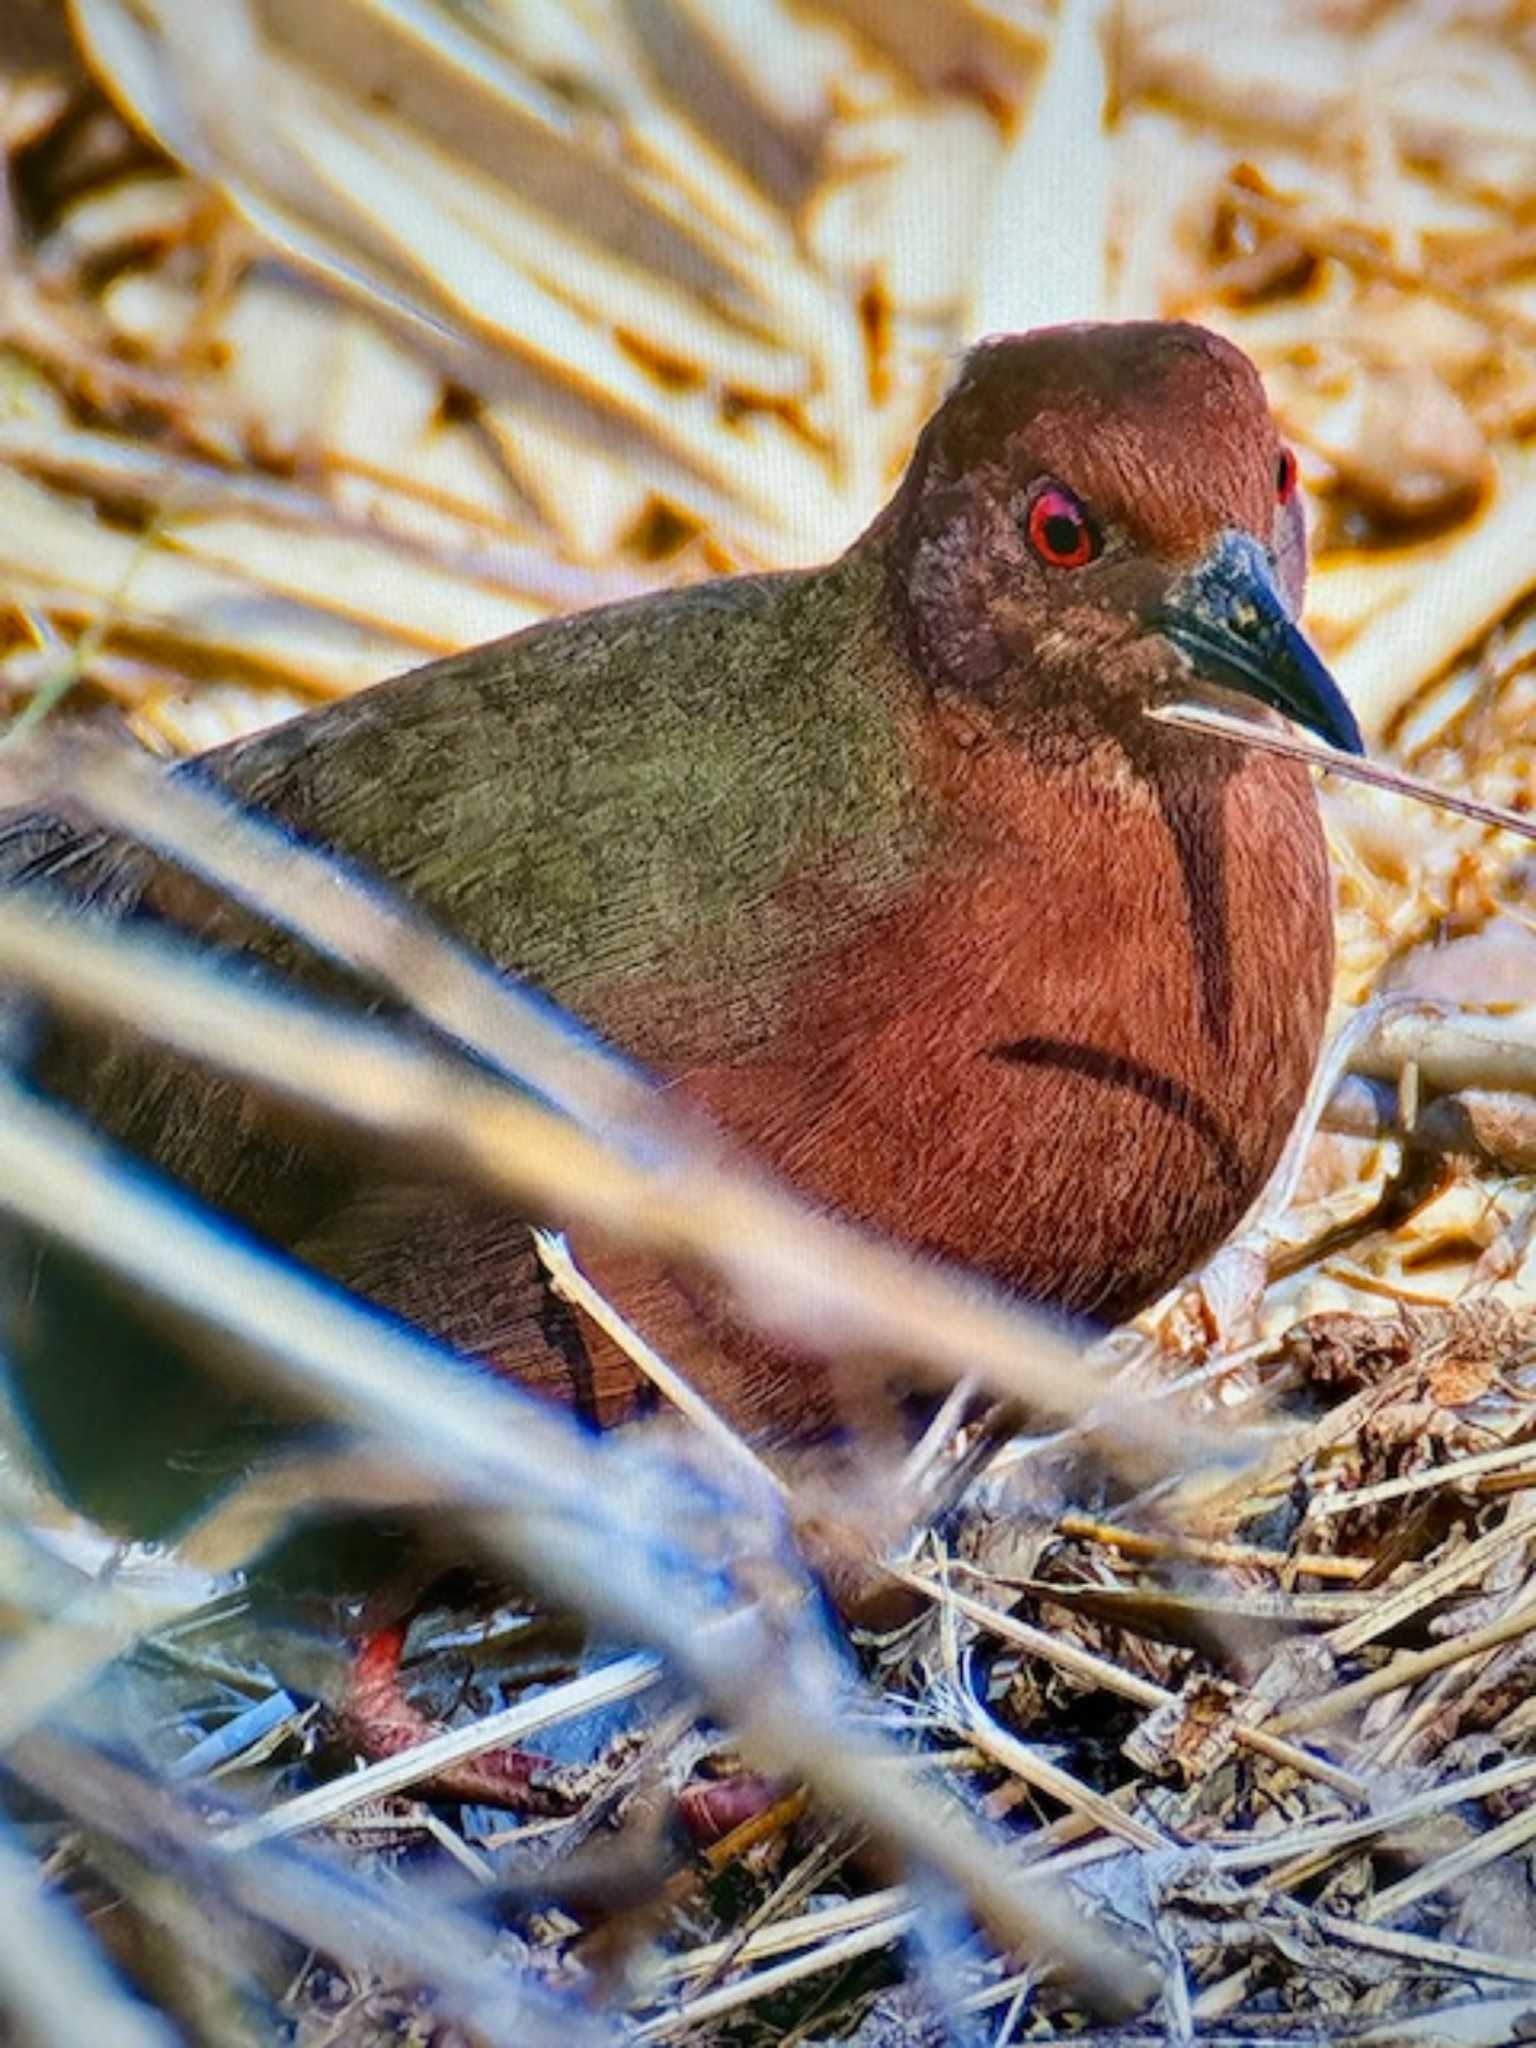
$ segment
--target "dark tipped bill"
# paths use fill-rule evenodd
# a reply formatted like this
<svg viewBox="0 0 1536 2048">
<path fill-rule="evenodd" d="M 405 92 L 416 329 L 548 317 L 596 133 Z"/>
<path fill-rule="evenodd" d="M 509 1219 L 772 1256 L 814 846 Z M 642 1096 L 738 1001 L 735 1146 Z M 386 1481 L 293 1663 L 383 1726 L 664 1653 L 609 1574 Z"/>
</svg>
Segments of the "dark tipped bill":
<svg viewBox="0 0 1536 2048">
<path fill-rule="evenodd" d="M 1289 615 L 1277 591 L 1265 551 L 1251 535 L 1229 532 L 1168 594 L 1154 622 L 1158 631 L 1188 658 L 1196 674 L 1237 691 L 1281 713 L 1345 752 L 1362 756 L 1366 750 L 1355 716 L 1329 671 Z"/>
</svg>

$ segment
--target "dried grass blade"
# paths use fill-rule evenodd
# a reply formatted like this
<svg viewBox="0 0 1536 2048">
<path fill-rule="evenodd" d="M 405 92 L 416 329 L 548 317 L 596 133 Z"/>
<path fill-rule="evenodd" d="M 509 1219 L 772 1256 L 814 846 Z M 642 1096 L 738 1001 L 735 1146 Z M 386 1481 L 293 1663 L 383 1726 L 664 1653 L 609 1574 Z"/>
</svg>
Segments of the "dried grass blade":
<svg viewBox="0 0 1536 2048">
<path fill-rule="evenodd" d="M 1377 1893 L 1364 1907 L 1360 1917 L 1369 1924 L 1389 1921 L 1420 1900 L 1465 1880 L 1469 1875 L 1504 1856 L 1520 1850 L 1536 1836 L 1536 1806 L 1529 1806 L 1447 1855 L 1425 1864 L 1418 1871 Z"/>
<path fill-rule="evenodd" d="M 1411 1584 L 1379 1592 L 1373 1611 L 1338 1627 L 1326 1639 L 1335 1656 L 1353 1655 L 1445 1594 L 1472 1583 L 1499 1558 L 1536 1537 L 1536 1503 L 1518 1502 L 1510 1508 L 1502 1524 L 1416 1576 Z"/>
<path fill-rule="evenodd" d="M 1337 1939 L 1409 1961 L 1420 1962 L 1438 1970 L 1449 1969 L 1471 1975 L 1536 1985 L 1536 1963 L 1486 1950 L 1363 1924 L 1331 1913 L 1314 1911 L 1311 1918 L 1318 1928 Z"/>
<path fill-rule="evenodd" d="M 1078 1678 L 1149 1708 L 1173 1705 L 1178 1697 L 1172 1691 L 1064 1640 L 919 1573 L 890 1566 L 890 1576 L 939 1603 L 947 1603 L 987 1633 L 1033 1653 Z M 1328 1784 L 1348 1798 L 1364 1805 L 1369 1799 L 1369 1786 L 1361 1779 L 1262 1727 L 1236 1721 L 1233 1726 L 1236 1741 L 1281 1765 Z"/>
<path fill-rule="evenodd" d="M 382 1435 L 441 1480 L 448 1498 L 481 1503 L 477 1527 L 552 1597 L 663 1650 L 736 1731 L 742 1749 L 770 1771 L 800 1776 L 814 1792 L 862 1821 L 894 1854 L 935 1871 L 956 1888 L 1004 1948 L 1056 1955 L 1095 2005 L 1130 2011 L 1152 1994 L 1153 1982 L 1140 1960 L 1111 1945 L 1055 1890 L 1024 1883 L 956 1803 L 913 1783 L 898 1754 L 849 1737 L 847 1697 L 833 1696 L 820 1635 L 796 1645 L 781 1629 L 757 1641 L 741 1603 L 725 1598 L 718 1558 L 711 1555 L 691 1598 L 677 1545 L 656 1522 L 652 1481 L 629 1468 L 623 1446 L 594 1447 L 575 1425 L 503 1384 L 491 1385 L 430 1342 L 225 1232 L 194 1209 L 117 1166 L 109 1149 L 11 1085 L 0 1082 L 0 1206 L 20 1221 L 102 1261 L 219 1336 L 306 1402 Z"/>
<path fill-rule="evenodd" d="M 338 0 L 321 12 L 298 0 L 264 0 L 263 15 L 276 48 L 318 78 L 341 84 L 362 102 L 390 106 L 422 136 L 616 256 L 688 291 L 702 304 L 725 304 L 742 320 L 767 326 L 771 276 L 742 262 L 737 236 L 724 234 L 669 193 L 655 188 L 610 146 L 614 130 L 652 111 L 614 38 L 605 36 L 591 54 L 593 94 L 616 108 L 612 129 L 579 119 L 520 62 L 516 15 L 479 34 L 463 15 L 439 5 L 405 5 L 396 0 Z"/>
<path fill-rule="evenodd" d="M 1417 1070 L 1420 1086 L 1437 1094 L 1481 1089 L 1536 1093 L 1536 1007 L 1526 1005 L 1489 1011 L 1422 1009 L 1416 1013 L 1404 1010 L 1382 1019 L 1376 1031 L 1357 1049 L 1352 1063 L 1357 1071 L 1375 1079 L 1395 1081 L 1409 1066 Z"/>
<path fill-rule="evenodd" d="M 745 1937 L 732 1936 L 660 1959 L 659 1967 L 668 1980 L 683 1981 L 712 1974 L 724 1965 L 757 1962 L 893 1916 L 904 1915 L 911 1909 L 906 1887 L 894 1886 L 840 1903 L 825 1905 L 787 1919 L 771 1921 Z"/>
<path fill-rule="evenodd" d="M 678 1126 L 636 1069 L 575 1031 L 543 1002 L 457 944 L 414 907 L 331 856 L 296 839 L 262 813 L 237 805 L 205 783 L 173 775 L 135 750 L 100 740 L 14 757 L 16 798 L 29 802 L 61 802 L 152 848 L 328 957 L 379 984 L 437 1029 L 521 1080 L 591 1129 L 631 1135 L 654 1144 Z"/>
<path fill-rule="evenodd" d="M 239 672 L 290 681 L 314 695 L 348 694 L 390 672 L 409 658 L 407 642 L 287 598 L 259 599 L 242 576 L 178 557 L 163 546 L 108 529 L 76 501 L 0 468 L 0 565 L 11 593 L 35 597 L 44 612 L 105 630 L 131 621 L 136 642 L 168 641 L 184 652 L 238 666 Z"/>
<path fill-rule="evenodd" d="M 812 368 L 763 337 L 768 321 L 732 331 L 719 304 L 745 298 L 746 263 L 714 302 L 677 292 L 673 278 L 708 263 L 703 245 L 682 255 L 703 228 L 630 189 L 626 203 L 649 216 L 629 245 L 615 232 L 611 247 L 573 241 L 567 261 L 543 259 L 559 289 L 546 289 L 522 262 L 510 262 L 485 222 L 501 211 L 483 173 L 454 166 L 437 144 L 418 147 L 412 127 L 355 102 L 355 77 L 368 75 L 402 26 L 413 40 L 430 23 L 427 64 L 399 82 L 407 99 L 431 93 L 433 68 L 443 64 L 461 88 L 494 77 L 497 98 L 514 107 L 511 70 L 444 10 L 369 2 L 386 36 L 368 36 L 347 10 L 329 28 L 358 43 L 355 60 L 341 67 L 353 96 L 339 92 L 265 44 L 242 0 L 211 0 L 194 14 L 163 9 L 153 37 L 125 19 L 119 0 L 76 0 L 79 26 L 107 80 L 170 149 L 214 176 L 255 230 L 332 290 L 360 304 L 484 399 L 525 407 L 539 423 L 562 427 L 602 454 L 633 462 L 698 517 L 774 547 L 804 550 L 809 520 L 822 539 L 851 536 L 870 506 L 841 507 L 835 473 L 792 434 L 732 432 L 710 390 L 680 393 L 644 373 L 603 317 L 584 316 L 570 304 L 573 277 L 616 318 L 625 306 L 648 340 L 658 329 L 618 267 L 619 255 L 663 239 L 678 262 L 648 275 L 650 294 L 676 298 L 677 328 L 697 379 L 741 379 L 748 395 L 809 391 Z M 543 150 L 521 161 L 509 197 L 541 186 L 571 140 L 565 115 L 548 108 Z M 599 148 L 585 169 L 593 191 L 615 181 L 615 158 Z M 571 209 L 554 205 L 550 224 L 516 246 L 541 245 L 571 226 Z M 820 367 L 842 363 L 853 328 L 848 319 Z M 801 472 L 798 493 L 783 490 L 785 464 Z M 253 98 L 264 110 L 260 123 L 239 117 Z M 850 396 L 857 388 L 839 366 L 833 381 Z M 830 341 L 839 322 L 812 322 Z"/>
<path fill-rule="evenodd" d="M 1143 1822 L 1030 1747 L 1004 1727 L 968 1691 L 961 1694 L 959 1727 L 978 1751 L 1019 1780 L 1064 1805 L 1118 1839 L 1142 1850 L 1161 1851 L 1173 1846 L 1167 1836 Z"/>
<path fill-rule="evenodd" d="M 1420 690 L 1442 673 L 1530 591 L 1536 576 L 1529 539 L 1536 505 L 1536 478 L 1523 458 L 1504 466 L 1493 506 L 1408 584 L 1402 601 L 1376 615 L 1334 661 L 1335 674 L 1369 734 L 1384 735 Z"/>
<path fill-rule="evenodd" d="M 629 2038 L 638 2042 L 661 2041 L 710 2023 L 825 1972 L 892 1945 L 912 1929 L 917 1919 L 916 1909 L 909 1909 L 833 1938 L 783 1962 L 749 1974 L 729 1984 L 682 2003 L 674 2012 L 663 2014 L 636 2026 Z"/>
<path fill-rule="evenodd" d="M 607 1335 L 669 1402 L 729 1457 L 745 1467 L 758 1485 L 784 1492 L 784 1482 L 686 1379 L 613 1307 L 581 1272 L 564 1237 L 542 1229 L 535 1232 L 537 1250 L 559 1296 L 576 1307 Z"/>
<path fill-rule="evenodd" d="M 1307 1504 L 1308 1521 L 1332 1518 L 1358 1508 L 1376 1506 L 1426 1491 L 1460 1487 L 1483 1475 L 1525 1465 L 1536 1458 L 1536 1442 L 1528 1440 L 1428 1467 L 1400 1478 L 1386 1480 L 1352 1490 L 1344 1489 L 1314 1493 Z"/>
<path fill-rule="evenodd" d="M 1260 725 L 1239 713 L 1206 704 L 1180 703 L 1158 707 L 1146 714 L 1155 720 L 1187 730 L 1215 735 L 1260 751 L 1298 760 L 1340 776 L 1458 814 L 1528 840 L 1536 840 L 1536 819 L 1438 786 L 1407 771 L 1345 753 L 1299 731 Z"/>
<path fill-rule="evenodd" d="M 114 1980 L 94 1942 L 89 1939 L 64 1902 L 45 1888 L 36 1864 L 7 1831 L 0 1835 L 0 2000 L 19 2039 L 49 2048 L 173 2048 L 181 2037 L 170 2025 Z"/>
<path fill-rule="evenodd" d="M 570 2001 L 557 1999 L 496 1956 L 484 1930 L 415 1896 L 392 1896 L 355 1873 L 290 1847 L 267 1846 L 245 1857 L 219 1857 L 202 1823 L 168 1794 L 114 1760 L 58 1733 L 35 1733 L 13 1746 L 7 1761 L 17 1774 L 90 1829 L 98 1830 L 182 1881 L 193 1896 L 276 1926 L 307 1950 L 315 1947 L 395 1982 L 410 1977 L 435 1986 L 444 2004 L 497 2048 L 598 2048 L 615 2040 L 611 2028 Z"/>
<path fill-rule="evenodd" d="M 399 1755 L 383 1758 L 339 1780 L 293 1797 L 225 1830 L 216 1839 L 221 1850 L 235 1852 L 331 1823 L 362 1803 L 393 1795 L 445 1769 L 602 1706 L 631 1698 L 660 1682 L 664 1668 L 656 1656 L 635 1653 L 503 1710 L 441 1734 Z"/>
<path fill-rule="evenodd" d="M 1297 1864 L 1313 1870 L 1315 1860 L 1385 1835 L 1396 1835 L 1450 1808 L 1536 1783 L 1536 1759 L 1518 1759 L 1463 1777 L 1452 1779 L 1393 1805 L 1384 1805 L 1362 1818 L 1344 1821 L 1304 1821 L 1251 1844 L 1211 1851 L 1213 1864 L 1225 1874 Z M 1292 1880 L 1285 1868 L 1279 1868 L 1270 1882 L 1271 1888 L 1284 1890 Z"/>
<path fill-rule="evenodd" d="M 1383 1667 L 1318 1699 L 1280 1713 L 1269 1726 L 1276 1732 L 1292 1734 L 1308 1732 L 1357 1710 L 1373 1699 L 1411 1685 L 1428 1676 L 1499 1647 L 1536 1629 L 1536 1601 L 1527 1601 L 1497 1621 L 1421 1651 L 1401 1654 Z"/>
</svg>

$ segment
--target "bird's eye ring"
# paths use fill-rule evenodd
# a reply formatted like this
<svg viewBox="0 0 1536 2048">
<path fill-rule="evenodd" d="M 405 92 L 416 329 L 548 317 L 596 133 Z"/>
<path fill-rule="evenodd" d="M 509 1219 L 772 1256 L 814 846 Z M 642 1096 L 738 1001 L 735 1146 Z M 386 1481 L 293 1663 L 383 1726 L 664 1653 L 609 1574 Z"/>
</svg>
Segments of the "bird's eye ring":
<svg viewBox="0 0 1536 2048">
<path fill-rule="evenodd" d="M 1082 505 L 1066 487 L 1049 484 L 1036 495 L 1029 506 L 1026 523 L 1026 537 L 1033 552 L 1042 562 L 1057 568 L 1079 568 L 1093 560 L 1100 551 L 1100 537 Z"/>
<path fill-rule="evenodd" d="M 1284 505 L 1295 495 L 1298 479 L 1298 467 L 1294 452 L 1288 447 L 1283 447 L 1278 458 L 1276 473 L 1276 491 L 1278 502 Z"/>
</svg>

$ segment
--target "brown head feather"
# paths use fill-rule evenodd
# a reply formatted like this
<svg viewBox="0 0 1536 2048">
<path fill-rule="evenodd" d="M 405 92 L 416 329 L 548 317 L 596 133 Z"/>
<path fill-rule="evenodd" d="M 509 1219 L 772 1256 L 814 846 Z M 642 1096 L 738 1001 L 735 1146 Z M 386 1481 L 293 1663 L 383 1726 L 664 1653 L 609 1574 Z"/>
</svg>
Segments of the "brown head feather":
<svg viewBox="0 0 1536 2048">
<path fill-rule="evenodd" d="M 1005 712 L 1011 704 L 1033 721 L 1056 710 L 1068 724 L 1103 730 L 1176 693 L 1188 679 L 1183 663 L 1149 625 L 1172 584 L 1227 532 L 1249 533 L 1264 546 L 1289 605 L 1300 608 L 1305 553 L 1298 500 L 1276 489 L 1282 446 L 1255 369 L 1235 346 L 1185 322 L 1066 326 L 985 342 L 969 355 L 954 388 L 925 431 L 891 514 L 893 581 L 915 657 L 933 687 L 976 694 Z M 1100 548 L 1087 566 L 1061 570 L 1041 561 L 1025 537 L 1030 507 L 1042 490 L 1062 486 L 1084 507 Z"/>
</svg>

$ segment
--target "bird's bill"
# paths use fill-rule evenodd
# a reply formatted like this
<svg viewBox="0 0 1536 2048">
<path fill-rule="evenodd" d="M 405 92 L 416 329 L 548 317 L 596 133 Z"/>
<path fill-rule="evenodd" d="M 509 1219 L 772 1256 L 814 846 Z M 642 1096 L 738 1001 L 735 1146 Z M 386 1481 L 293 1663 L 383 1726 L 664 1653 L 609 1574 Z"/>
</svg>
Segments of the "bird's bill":
<svg viewBox="0 0 1536 2048">
<path fill-rule="evenodd" d="M 1275 586 L 1269 562 L 1260 544 L 1250 534 L 1226 533 L 1205 558 L 1170 590 L 1155 619 L 1156 629 L 1186 657 L 1197 675 L 1242 693 L 1304 726 L 1333 746 L 1356 756 L 1366 752 L 1355 716 L 1330 673 L 1288 613 Z"/>
</svg>

